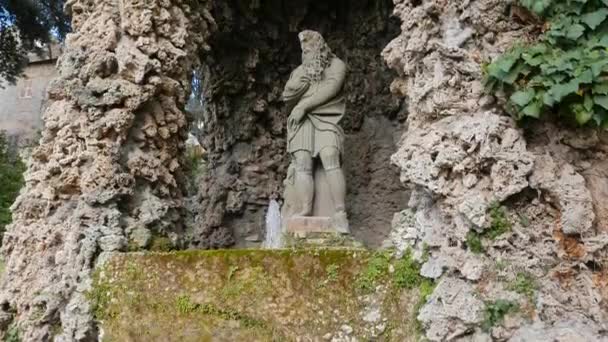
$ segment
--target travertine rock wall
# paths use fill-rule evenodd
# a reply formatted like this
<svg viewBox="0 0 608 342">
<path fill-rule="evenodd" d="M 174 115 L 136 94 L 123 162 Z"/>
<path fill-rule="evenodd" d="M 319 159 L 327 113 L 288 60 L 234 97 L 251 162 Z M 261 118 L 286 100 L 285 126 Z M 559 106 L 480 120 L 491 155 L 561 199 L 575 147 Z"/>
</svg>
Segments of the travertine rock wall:
<svg viewBox="0 0 608 342">
<path fill-rule="evenodd" d="M 348 192 L 347 203 L 352 229 L 357 237 L 372 246 L 378 247 L 389 231 L 392 214 L 404 205 L 408 197 L 398 181 L 398 173 L 389 160 L 401 131 L 406 109 L 402 100 L 393 98 L 388 87 L 393 76 L 380 57 L 379 52 L 397 33 L 397 26 L 389 20 L 392 6 L 389 0 L 342 1 L 326 2 L 305 0 L 291 1 L 276 0 L 272 1 L 242 1 L 218 3 L 213 13 L 220 29 L 211 42 L 213 52 L 206 57 L 203 82 L 205 109 L 203 120 L 205 126 L 201 136 L 205 148 L 209 154 L 209 172 L 202 180 L 199 194 L 201 206 L 193 234 L 193 246 L 206 248 L 230 245 L 245 246 L 263 237 L 265 211 L 271 199 L 281 199 L 288 163 L 285 140 L 287 116 L 279 97 L 291 71 L 302 61 L 297 33 L 304 29 L 313 29 L 323 33 L 334 52 L 349 65 L 346 89 L 348 96 L 347 112 L 343 125 L 347 133 L 345 160 Z"/>
<path fill-rule="evenodd" d="M 515 1 L 489 0 L 456 1 L 434 0 L 395 0 L 395 13 L 402 21 L 401 34 L 386 47 L 382 55 L 398 76 L 391 85 L 393 92 L 408 98 L 408 129 L 391 161 L 401 168 L 401 180 L 413 189 L 408 208 L 395 216 L 390 241 L 401 251 L 411 247 L 422 261 L 423 250 L 428 249 L 430 254 L 420 271 L 425 277 L 437 279 L 438 286 L 418 317 L 426 330 L 427 339 L 434 341 L 455 340 L 573 341 L 578 340 L 595 341 L 605 340 L 608 319 L 605 262 L 608 256 L 608 234 L 604 222 L 606 206 L 601 199 L 606 193 L 606 173 L 602 168 L 607 146 L 594 131 L 574 131 L 545 122 L 538 122 L 523 130 L 499 108 L 503 99 L 484 94 L 482 86 L 482 65 L 516 42 L 533 39 L 535 28 L 522 21 Z M 497 201 L 506 207 L 506 216 L 513 226 L 512 230 L 495 240 L 484 239 L 484 253 L 474 254 L 465 240 L 469 231 L 485 232 L 493 222 L 488 208 Z M 504 323 L 485 332 L 480 329 L 488 303 L 501 299 L 519 304 L 520 312 L 509 315 Z M 534 278 L 533 297 L 517 293 L 512 286 L 518 273 L 527 272 Z"/>
<path fill-rule="evenodd" d="M 40 144 L 33 153 L 26 176 L 26 186 L 13 208 L 14 221 L 5 236 L 2 251 L 7 264 L 2 278 L 0 332 L 19 331 L 22 341 L 95 341 L 97 336 L 90 305 L 85 296 L 95 264 L 110 253 L 148 245 L 154 236 L 167 236 L 179 245 L 183 184 L 180 156 L 187 133 L 188 121 L 182 109 L 189 91 L 191 71 L 212 25 L 205 4 L 179 0 L 137 0 L 109 1 L 68 0 L 65 7 L 72 16 L 74 33 L 67 36 L 65 52 L 58 62 L 59 78 L 51 83 L 49 91 L 50 103 L 44 115 L 45 126 Z"/>
</svg>

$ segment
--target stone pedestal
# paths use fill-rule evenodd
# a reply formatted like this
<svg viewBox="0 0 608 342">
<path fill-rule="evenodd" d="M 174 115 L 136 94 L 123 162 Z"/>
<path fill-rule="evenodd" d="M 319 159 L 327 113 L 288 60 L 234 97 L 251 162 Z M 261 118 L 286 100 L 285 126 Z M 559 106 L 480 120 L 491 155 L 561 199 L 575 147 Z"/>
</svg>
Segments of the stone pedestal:
<svg viewBox="0 0 608 342">
<path fill-rule="evenodd" d="M 286 220 L 285 225 L 285 232 L 287 237 L 286 242 L 287 247 L 351 247 L 362 247 L 362 244 L 354 240 L 350 234 L 341 234 L 335 227 L 331 217 L 310 217 L 294 216 Z"/>
<path fill-rule="evenodd" d="M 287 233 L 299 238 L 304 238 L 311 234 L 320 233 L 334 233 L 338 234 L 337 230 L 333 228 L 332 221 L 330 217 L 313 217 L 295 216 L 288 219 L 286 223 L 286 227 Z"/>
</svg>

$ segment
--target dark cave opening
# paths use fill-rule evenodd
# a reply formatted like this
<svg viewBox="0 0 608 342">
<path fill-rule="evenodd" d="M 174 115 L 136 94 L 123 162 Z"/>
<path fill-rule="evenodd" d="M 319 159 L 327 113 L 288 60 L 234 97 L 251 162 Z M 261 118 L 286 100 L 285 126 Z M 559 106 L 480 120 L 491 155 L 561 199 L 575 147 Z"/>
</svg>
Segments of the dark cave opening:
<svg viewBox="0 0 608 342">
<path fill-rule="evenodd" d="M 347 205 L 353 235 L 370 247 L 378 247 L 390 232 L 392 215 L 406 205 L 407 193 L 399 182 L 397 169 L 390 165 L 390 156 L 396 149 L 395 145 L 402 132 L 402 124 L 406 117 L 406 107 L 403 101 L 391 95 L 389 87 L 394 75 L 384 64 L 379 52 L 399 33 L 398 19 L 391 19 L 392 0 L 344 1 L 327 2 L 307 0 L 287 1 L 232 0 L 217 4 L 212 13 L 219 27 L 210 44 L 212 50 L 203 55 L 203 94 L 205 101 L 201 120 L 205 123 L 200 138 L 208 154 L 208 171 L 201 183 L 198 202 L 202 203 L 194 228 L 194 247 L 203 248 L 258 246 L 263 236 L 265 211 L 271 199 L 281 199 L 289 158 L 286 152 L 286 124 L 288 114 L 279 96 L 290 73 L 302 60 L 297 34 L 304 29 L 313 29 L 322 33 L 335 54 L 348 64 L 348 74 L 345 89 L 347 96 L 347 113 L 341 124 L 347 134 L 344 156 L 344 166 L 348 186 Z"/>
</svg>

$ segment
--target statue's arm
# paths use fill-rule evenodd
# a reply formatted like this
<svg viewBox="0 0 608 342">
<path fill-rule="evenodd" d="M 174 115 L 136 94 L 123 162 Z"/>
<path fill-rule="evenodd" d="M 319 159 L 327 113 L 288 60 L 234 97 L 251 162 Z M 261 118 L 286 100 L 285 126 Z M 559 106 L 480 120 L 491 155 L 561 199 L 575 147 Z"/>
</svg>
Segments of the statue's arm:
<svg viewBox="0 0 608 342">
<path fill-rule="evenodd" d="M 337 58 L 335 58 L 327 71 L 327 78 L 321 82 L 315 94 L 301 101 L 297 106 L 302 109 L 307 113 L 333 99 L 341 90 L 344 84 L 346 73 L 346 64 Z"/>
<path fill-rule="evenodd" d="M 298 66 L 290 75 L 289 79 L 286 84 L 284 89 L 287 90 L 296 90 L 300 88 L 304 85 L 301 78 L 302 74 L 302 66 Z"/>
<path fill-rule="evenodd" d="M 309 84 L 302 81 L 302 67 L 300 66 L 291 73 L 290 77 L 285 86 L 281 97 L 283 101 L 288 102 L 292 101 L 297 100 L 305 93 L 309 86 Z"/>
</svg>

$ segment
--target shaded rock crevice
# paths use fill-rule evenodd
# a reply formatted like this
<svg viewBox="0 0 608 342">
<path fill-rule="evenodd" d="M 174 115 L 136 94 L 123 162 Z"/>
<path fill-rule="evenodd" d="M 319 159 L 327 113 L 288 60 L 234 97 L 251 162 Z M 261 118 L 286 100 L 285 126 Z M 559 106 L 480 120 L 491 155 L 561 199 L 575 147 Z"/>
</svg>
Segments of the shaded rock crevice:
<svg viewBox="0 0 608 342">
<path fill-rule="evenodd" d="M 347 63 L 349 71 L 346 87 L 347 113 L 342 124 L 348 135 L 344 159 L 348 190 L 347 209 L 355 236 L 372 246 L 379 246 L 390 230 L 390 217 L 407 201 L 407 193 L 402 189 L 395 169 L 389 165 L 389 158 L 403 129 L 401 123 L 405 118 L 405 104 L 391 95 L 388 85 L 393 76 L 380 57 L 380 51 L 397 33 L 397 26 L 390 20 L 391 2 L 383 0 L 341 1 L 326 3 L 315 1 L 229 1 L 217 5 L 213 13 L 220 28 L 211 41 L 212 53 L 205 56 L 203 65 L 204 109 L 202 113 L 204 128 L 200 138 L 209 154 L 209 172 L 202 178 L 199 194 L 200 209 L 194 229 L 192 245 L 196 247 L 213 248 L 230 245 L 247 246 L 264 236 L 264 214 L 271 199 L 281 199 L 289 158 L 286 152 L 286 125 L 288 113 L 279 98 L 291 71 L 302 61 L 297 33 L 305 28 L 322 32 L 335 53 Z"/>
</svg>

